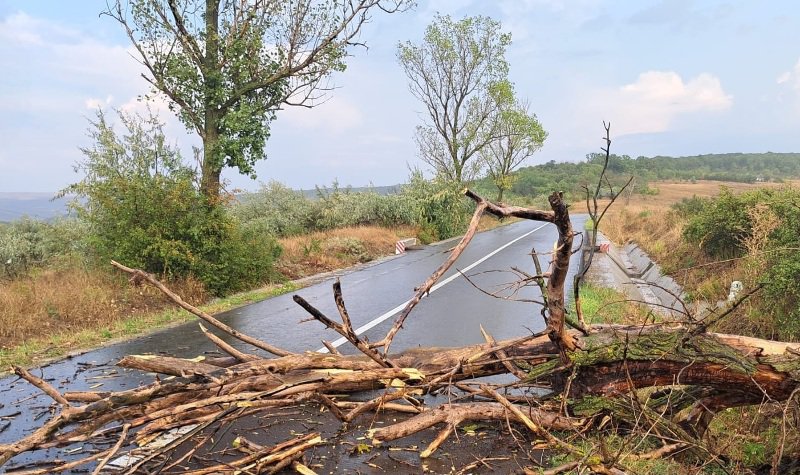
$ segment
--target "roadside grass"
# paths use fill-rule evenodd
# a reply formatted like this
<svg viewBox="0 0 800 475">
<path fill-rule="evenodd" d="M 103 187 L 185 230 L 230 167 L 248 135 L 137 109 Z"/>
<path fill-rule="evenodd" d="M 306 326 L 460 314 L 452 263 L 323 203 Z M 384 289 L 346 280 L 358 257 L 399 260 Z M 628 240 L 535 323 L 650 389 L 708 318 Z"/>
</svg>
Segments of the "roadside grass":
<svg viewBox="0 0 800 475">
<path fill-rule="evenodd" d="M 416 236 L 416 228 L 408 226 L 399 226 L 395 228 L 372 226 L 358 226 L 322 231 L 279 239 L 279 242 L 283 249 L 283 253 L 277 264 L 278 270 L 288 278 L 295 279 L 343 268 L 373 260 L 379 257 L 394 254 L 395 244 L 398 239 Z"/>
<path fill-rule="evenodd" d="M 613 206 L 599 228 L 608 237 L 619 244 L 633 240 L 648 253 L 664 270 L 681 284 L 692 302 L 700 301 L 715 302 L 726 299 L 730 282 L 741 279 L 748 271 L 748 259 L 718 263 L 705 256 L 698 247 L 687 244 L 683 239 L 682 232 L 686 220 L 670 209 L 672 204 L 693 196 L 710 197 L 718 194 L 720 185 L 724 184 L 737 193 L 757 188 L 779 186 L 775 184 L 739 184 L 708 182 L 694 184 L 686 183 L 657 184 L 660 194 L 653 196 L 634 196 L 626 206 L 622 199 Z M 796 460 L 800 454 L 800 407 L 796 404 L 765 403 L 761 405 L 728 409 L 716 415 L 710 425 L 704 441 L 711 452 L 719 455 L 719 464 L 710 464 L 701 468 L 678 464 L 675 460 L 639 461 L 624 464 L 635 473 L 763 473 L 763 467 L 772 463 L 774 455 L 782 442 L 784 447 L 784 460 Z M 774 323 L 758 312 L 752 299 L 744 303 L 736 313 L 716 326 L 717 331 L 770 338 Z M 587 299 L 587 308 L 605 300 L 602 295 L 597 296 L 590 290 L 582 295 Z M 588 309 L 587 313 L 601 314 L 617 319 L 618 313 L 610 305 L 607 311 Z"/>
<path fill-rule="evenodd" d="M 734 262 L 709 265 L 713 262 L 696 246 L 685 242 L 682 233 L 686 220 L 671 209 L 671 205 L 693 196 L 708 197 L 718 195 L 720 185 L 728 186 L 737 193 L 765 186 L 777 186 L 777 184 L 762 184 L 725 183 L 709 181 L 699 181 L 695 183 L 658 183 L 659 194 L 654 196 L 634 195 L 628 204 L 621 200 L 614 204 L 600 225 L 600 231 L 617 244 L 634 242 L 661 266 L 663 272 L 671 276 L 683 286 L 690 301 L 705 301 L 714 302 L 726 299 L 730 282 L 736 280 L 737 266 Z"/>
<path fill-rule="evenodd" d="M 54 268 L 38 269 L 23 277 L 8 281 L 0 281 L 0 372 L 12 364 L 25 366 L 117 340 L 137 336 L 155 330 L 189 321 L 195 317 L 179 309 L 158 290 L 148 286 L 133 287 L 127 277 L 113 270 L 85 266 L 78 263 L 68 263 Z M 346 267 L 393 253 L 396 239 L 415 236 L 417 230 L 412 227 L 385 228 L 374 226 L 364 226 L 336 230 L 283 239 L 284 254 L 277 266 L 288 278 L 295 279 Z M 167 283 L 172 290 L 186 300 L 213 314 L 295 290 L 299 287 L 293 283 L 277 284 L 211 301 L 200 283 L 192 278 Z"/>
<path fill-rule="evenodd" d="M 149 332 L 189 321 L 196 320 L 195 316 L 181 309 L 172 306 L 153 311 L 146 311 L 120 316 L 110 321 L 102 323 L 96 322 L 79 329 L 68 328 L 48 334 L 26 338 L 19 343 L 0 349 L 0 367 L 5 371 L 11 364 L 26 366 L 46 360 L 63 356 L 72 352 L 102 345 L 117 340 L 145 334 Z M 198 307 L 210 314 L 220 313 L 238 307 L 297 290 L 299 286 L 292 283 L 273 285 L 215 300 Z"/>
<path fill-rule="evenodd" d="M 590 283 L 586 283 L 581 286 L 580 300 L 584 318 L 587 324 L 603 323 L 616 324 L 640 324 L 650 317 L 648 309 L 644 305 L 626 300 L 625 296 L 617 290 L 600 286 Z M 572 311 L 574 315 L 574 302 Z"/>
<path fill-rule="evenodd" d="M 87 327 L 97 327 L 119 320 L 124 316 L 156 312 L 172 304 L 155 289 L 142 287 L 136 288 L 129 284 L 126 277 L 110 268 L 90 268 L 75 264 L 60 268 L 34 271 L 28 276 L 0 283 L 0 348 L 8 348 L 31 338 L 40 337 L 46 334 L 58 334 L 74 332 Z M 200 283 L 192 278 L 168 283 L 174 290 L 191 302 L 205 302 L 208 297 Z"/>
</svg>

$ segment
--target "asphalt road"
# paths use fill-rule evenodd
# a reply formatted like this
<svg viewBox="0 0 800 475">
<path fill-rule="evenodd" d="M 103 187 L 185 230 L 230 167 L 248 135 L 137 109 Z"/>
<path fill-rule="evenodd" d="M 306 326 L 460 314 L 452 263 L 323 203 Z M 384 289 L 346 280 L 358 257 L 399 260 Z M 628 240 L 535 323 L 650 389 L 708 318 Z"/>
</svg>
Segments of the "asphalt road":
<svg viewBox="0 0 800 475">
<path fill-rule="evenodd" d="M 481 342 L 480 324 L 497 339 L 511 338 L 540 330 L 544 327 L 538 306 L 530 303 L 492 298 L 479 291 L 457 273 L 461 270 L 473 277 L 474 282 L 488 292 L 495 292 L 515 278 L 508 270 L 513 266 L 534 274 L 533 262 L 528 255 L 534 246 L 540 252 L 551 250 L 557 236 L 554 225 L 523 221 L 478 234 L 453 268 L 442 278 L 438 287 L 418 305 L 394 340 L 392 353 L 416 346 L 457 346 Z M 200 332 L 196 323 L 192 322 L 60 361 L 32 371 L 61 390 L 110 390 L 127 389 L 151 382 L 154 376 L 132 370 L 124 370 L 111 366 L 120 358 L 129 354 L 161 353 L 182 357 L 216 353 L 216 348 Z M 447 252 L 457 241 L 448 241 L 406 254 L 357 271 L 343 271 L 340 276 L 345 300 L 354 325 L 373 341 L 380 339 L 391 326 L 395 312 L 412 296 L 414 287 L 423 282 L 447 257 Z M 315 321 L 300 322 L 309 318 L 292 300 L 292 294 L 287 294 L 218 315 L 221 320 L 240 331 L 292 351 L 317 350 L 322 339 L 337 340 L 339 335 Z M 12 377 L 0 379 L 0 443 L 13 442 L 47 420 L 51 401 L 26 382 Z M 299 290 L 299 294 L 326 314 L 338 319 L 331 288 L 334 276 L 327 281 Z M 538 299 L 539 293 L 536 287 L 526 287 L 514 296 L 518 299 Z M 224 339 L 236 347 L 253 352 L 251 348 L 224 335 Z M 582 229 L 585 216 L 573 216 L 574 228 Z M 37 452 L 30 457 L 49 459 L 56 453 Z M 339 349 L 346 354 L 354 351 L 345 342 Z M 31 458 L 18 457 L 14 462 L 22 462 Z M 548 258 L 543 258 L 542 266 L 547 266 Z M 573 261 L 571 272 L 578 265 Z"/>
</svg>

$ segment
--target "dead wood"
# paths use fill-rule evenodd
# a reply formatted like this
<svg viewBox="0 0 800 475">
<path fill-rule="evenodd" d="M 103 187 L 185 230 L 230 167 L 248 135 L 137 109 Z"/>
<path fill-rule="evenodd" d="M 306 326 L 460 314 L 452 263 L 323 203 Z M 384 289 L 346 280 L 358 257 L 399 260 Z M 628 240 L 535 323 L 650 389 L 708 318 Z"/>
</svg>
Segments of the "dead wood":
<svg viewBox="0 0 800 475">
<path fill-rule="evenodd" d="M 334 299 L 341 318 L 343 323 L 340 324 L 332 320 L 314 307 L 299 295 L 294 295 L 293 300 L 297 303 L 316 319 L 328 328 L 333 329 L 368 357 L 380 365 L 386 367 L 397 367 L 394 363 L 387 359 L 366 342 L 359 338 L 352 326 L 349 315 L 343 300 L 340 280 L 337 278 L 333 285 Z"/>
<path fill-rule="evenodd" d="M 379 341 L 369 345 L 373 348 L 383 347 L 384 358 L 388 353 L 388 351 L 394 337 L 402 327 L 404 322 L 423 297 L 444 274 L 457 260 L 471 241 L 477 231 L 480 219 L 489 203 L 482 199 L 477 205 L 467 229 L 459 243 L 455 246 L 446 260 L 432 274 L 423 284 L 417 287 L 415 294 L 398 316 L 385 337 Z"/>
<path fill-rule="evenodd" d="M 241 362 L 253 361 L 261 359 L 258 356 L 242 352 L 238 350 L 211 332 L 200 322 L 199 326 L 204 335 L 223 351 L 233 357 L 238 361 Z"/>
<path fill-rule="evenodd" d="M 151 275 L 139 269 L 132 269 L 114 261 L 110 261 L 113 266 L 131 275 L 134 283 L 145 281 L 157 288 L 179 306 L 222 331 L 246 343 L 278 356 L 286 356 L 292 353 L 249 336 L 241 333 L 225 324 L 208 314 L 184 301 L 181 297 L 176 294 Z"/>
<path fill-rule="evenodd" d="M 16 366 L 12 367 L 13 372 L 38 388 L 53 399 L 56 402 L 60 404 L 63 408 L 68 409 L 70 405 L 69 401 L 62 396 L 57 390 L 44 380 L 33 375 L 23 368 Z"/>
</svg>

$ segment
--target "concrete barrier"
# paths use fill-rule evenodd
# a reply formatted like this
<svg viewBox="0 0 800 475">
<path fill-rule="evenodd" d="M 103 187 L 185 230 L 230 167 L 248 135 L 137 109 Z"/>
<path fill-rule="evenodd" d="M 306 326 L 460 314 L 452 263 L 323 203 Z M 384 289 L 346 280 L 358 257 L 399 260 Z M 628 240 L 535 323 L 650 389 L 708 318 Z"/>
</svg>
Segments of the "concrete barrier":
<svg viewBox="0 0 800 475">
<path fill-rule="evenodd" d="M 646 253 L 634 243 L 630 243 L 620 248 L 616 246 L 600 233 L 596 243 L 604 248 L 607 252 L 595 254 L 593 265 L 594 270 L 590 271 L 593 280 L 600 284 L 622 291 L 628 298 L 646 303 L 653 311 L 666 316 L 678 317 L 684 310 L 681 301 L 685 296 L 682 288 L 676 281 L 669 276 L 663 275 L 660 267 L 650 259 Z M 587 258 L 588 249 L 584 249 L 582 256 L 583 261 Z"/>
<path fill-rule="evenodd" d="M 398 240 L 396 243 L 395 254 L 400 254 L 404 253 L 408 250 L 418 248 L 417 243 L 417 238 L 408 238 L 406 239 Z"/>
</svg>

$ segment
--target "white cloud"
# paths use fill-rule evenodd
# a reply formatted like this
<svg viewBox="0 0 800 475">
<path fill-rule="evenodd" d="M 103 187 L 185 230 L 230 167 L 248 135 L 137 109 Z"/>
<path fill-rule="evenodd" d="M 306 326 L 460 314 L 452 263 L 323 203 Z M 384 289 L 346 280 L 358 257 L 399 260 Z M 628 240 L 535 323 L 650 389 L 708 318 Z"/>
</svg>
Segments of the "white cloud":
<svg viewBox="0 0 800 475">
<path fill-rule="evenodd" d="M 794 66 L 790 71 L 783 72 L 782 74 L 778 76 L 776 80 L 777 84 L 785 84 L 795 90 L 800 92 L 800 58 Z"/>
<path fill-rule="evenodd" d="M 113 95 L 108 95 L 105 100 L 100 99 L 96 98 L 90 98 L 85 101 L 85 105 L 87 109 L 93 110 L 97 110 L 99 108 L 106 108 L 111 105 L 113 101 Z"/>
<path fill-rule="evenodd" d="M 32 45 L 42 44 L 43 40 L 36 30 L 45 22 L 40 21 L 22 12 L 10 15 L 0 23 L 0 39 L 6 42 L 21 44 L 34 44 Z"/>
<path fill-rule="evenodd" d="M 287 123 L 291 127 L 321 131 L 331 134 L 337 134 L 355 129 L 363 124 L 363 114 L 355 103 L 342 94 L 338 94 L 330 97 L 327 101 L 312 108 L 286 106 L 286 108 L 278 113 L 278 121 Z"/>
<path fill-rule="evenodd" d="M 708 73 L 703 73 L 687 81 L 674 71 L 649 71 L 640 74 L 635 82 L 623 86 L 609 94 L 603 102 L 607 117 L 613 118 L 617 133 L 621 135 L 629 134 L 662 132 L 668 130 L 676 119 L 687 114 L 706 112 L 723 111 L 731 108 L 733 101 L 732 96 L 725 93 L 718 78 Z"/>
</svg>

